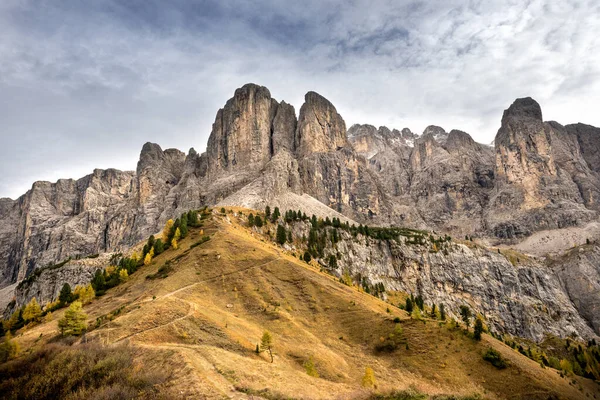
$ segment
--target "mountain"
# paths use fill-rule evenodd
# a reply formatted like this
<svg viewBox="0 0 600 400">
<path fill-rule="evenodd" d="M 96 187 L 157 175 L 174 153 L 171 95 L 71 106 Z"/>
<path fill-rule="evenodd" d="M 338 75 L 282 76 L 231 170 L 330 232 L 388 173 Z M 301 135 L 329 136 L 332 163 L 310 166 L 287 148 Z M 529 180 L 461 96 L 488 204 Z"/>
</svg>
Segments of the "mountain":
<svg viewBox="0 0 600 400">
<path fill-rule="evenodd" d="M 313 260 L 309 263 L 299 260 L 296 253 L 306 246 L 301 236 L 312 224 L 306 220 L 280 222 L 293 232 L 292 240 L 282 247 L 271 241 L 277 225 L 271 223 L 261 228 L 248 226 L 248 215 L 252 210 L 226 207 L 225 214 L 216 208 L 202 220 L 203 226 L 191 229 L 178 248 L 167 250 L 129 276 L 127 280 L 85 306 L 89 328 L 83 339 L 57 340 L 58 322 L 65 311 L 55 311 L 51 319 L 23 330 L 15 338 L 26 355 L 0 365 L 0 389 L 7 398 L 134 398 L 169 399 L 192 398 L 221 399 L 340 399 L 526 399 L 531 400 L 592 398 L 598 395 L 598 384 L 577 375 L 565 374 L 529 358 L 487 333 L 478 342 L 453 322 L 433 317 L 426 306 L 421 317 L 396 307 L 399 300 L 385 302 L 363 290 L 340 282 Z M 323 226 L 318 233 L 339 229 L 342 237 L 338 243 L 344 267 L 349 253 L 363 258 L 379 241 L 359 233 L 355 238 L 342 228 Z M 462 245 L 444 241 L 449 258 L 455 258 L 458 265 L 470 257 L 469 251 L 488 259 L 489 270 L 498 269 L 497 280 L 511 267 L 498 266 L 505 262 L 478 249 L 465 251 Z M 399 241 L 391 251 L 407 253 L 407 257 L 417 257 L 419 246 Z M 268 351 L 256 352 L 265 330 L 272 336 L 273 360 Z M 490 353 L 503 362 L 498 368 L 483 357 Z M 451 311 L 461 300 L 456 298 L 445 304 Z M 372 371 L 374 381 L 365 378 L 367 367 Z M 211 239 L 198 242 L 203 235 Z M 461 285 L 468 286 L 467 276 Z"/>
<path fill-rule="evenodd" d="M 599 281 L 592 279 L 583 297 L 569 283 L 580 278 L 580 272 L 569 272 L 568 278 L 547 267 L 549 261 L 525 255 L 499 256 L 484 247 L 513 245 L 543 232 L 587 228 L 598 220 L 597 192 L 600 188 L 599 129 L 581 124 L 563 126 L 555 122 L 543 122 L 540 105 L 530 98 L 516 100 L 504 113 L 493 147 L 477 143 L 466 133 L 430 125 L 420 136 L 409 131 L 356 125 L 347 130 L 343 119 L 329 101 L 315 92 L 308 92 L 297 117 L 293 106 L 273 99 L 267 88 L 250 83 L 235 91 L 234 96 L 217 112 L 205 153 L 199 154 L 192 148 L 188 154 L 149 143 L 143 146 L 136 171 L 97 170 L 82 179 L 35 183 L 30 191 L 16 200 L 0 200 L 0 295 L 6 305 L 16 291 L 19 306 L 40 291 L 19 283 L 42 267 L 73 259 L 65 265 L 80 271 L 80 259 L 99 253 L 121 252 L 160 230 L 168 219 L 205 205 L 238 206 L 261 210 L 268 205 L 361 224 L 373 226 L 403 226 L 461 237 L 475 238 L 479 247 L 454 254 L 431 256 L 391 247 L 366 250 L 349 247 L 340 257 L 352 271 L 363 274 L 372 283 L 383 281 L 390 287 L 421 294 L 430 302 L 457 296 L 465 298 L 479 312 L 492 318 L 499 329 L 540 341 L 546 333 L 587 338 L 600 334 L 600 327 L 593 314 L 598 308 Z M 600 275 L 599 266 L 590 262 L 571 269 L 577 271 Z M 55 284 L 44 296 L 56 297 L 61 281 L 53 276 Z M 547 316 L 529 311 L 534 304 L 546 308 Z M 552 261 L 564 265 L 578 262 L 559 258 Z M 575 243 L 567 243 L 553 251 L 569 249 Z"/>
</svg>

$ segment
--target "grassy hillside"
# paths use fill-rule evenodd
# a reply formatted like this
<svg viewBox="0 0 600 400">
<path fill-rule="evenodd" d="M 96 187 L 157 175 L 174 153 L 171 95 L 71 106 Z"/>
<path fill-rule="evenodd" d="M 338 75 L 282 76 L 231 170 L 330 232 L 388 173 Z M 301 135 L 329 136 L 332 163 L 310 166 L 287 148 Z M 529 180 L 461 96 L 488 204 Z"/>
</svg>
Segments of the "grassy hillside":
<svg viewBox="0 0 600 400">
<path fill-rule="evenodd" d="M 395 391 L 398 399 L 455 397 L 497 399 L 600 398 L 600 386 L 589 380 L 574 376 L 561 377 L 556 370 L 545 368 L 486 334 L 479 343 L 440 321 L 411 319 L 405 312 L 367 294 L 347 286 L 247 228 L 236 216 L 240 209 L 229 209 L 227 214 L 214 213 L 201 228 L 193 228 L 176 251 L 171 249 L 154 258 L 152 264 L 141 268 L 126 281 L 84 307 L 91 331 L 73 344 L 57 338 L 57 321 L 65 311 L 55 312 L 53 320 L 22 331 L 15 337 L 21 349 L 21 357 L 0 366 L 0 391 L 13 392 L 28 381 L 19 378 L 34 370 L 38 376 L 56 373 L 58 360 L 64 362 L 66 352 L 95 355 L 78 368 L 98 374 L 98 385 L 75 383 L 81 393 L 71 398 L 116 398 L 99 392 L 111 385 L 125 393 L 145 393 L 144 397 L 169 398 L 323 398 L 385 398 Z M 481 357 L 489 347 L 497 350 L 508 363 L 508 368 L 498 369 Z M 254 352 L 265 330 L 273 334 L 274 363 L 266 352 Z M 375 387 L 362 386 L 366 367 L 374 371 Z M 208 242 L 193 246 L 205 235 L 212 237 Z M 109 374 L 110 367 L 117 371 L 118 379 Z M 104 366 L 99 374 L 97 364 Z M 40 357 L 40 349 L 48 354 Z"/>
</svg>

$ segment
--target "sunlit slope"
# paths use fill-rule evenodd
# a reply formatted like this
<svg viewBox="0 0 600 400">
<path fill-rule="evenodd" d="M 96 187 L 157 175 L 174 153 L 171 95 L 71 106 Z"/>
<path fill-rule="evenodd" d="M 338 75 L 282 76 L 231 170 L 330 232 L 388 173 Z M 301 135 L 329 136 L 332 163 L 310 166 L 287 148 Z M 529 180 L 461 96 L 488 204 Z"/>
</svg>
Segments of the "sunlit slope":
<svg viewBox="0 0 600 400">
<path fill-rule="evenodd" d="M 546 369 L 485 334 L 482 342 L 475 342 L 458 330 L 449 329 L 438 321 L 410 319 L 405 312 L 374 297 L 342 284 L 335 278 L 300 260 L 244 226 L 232 212 L 225 215 L 215 214 L 204 222 L 203 232 L 194 228 L 177 250 L 169 250 L 154 259 L 153 263 L 132 275 L 129 281 L 113 289 L 86 307 L 91 327 L 100 318 L 96 329 L 86 334 L 86 340 L 114 345 L 127 343 L 145 352 L 154 352 L 162 358 L 161 362 L 174 368 L 174 375 L 169 389 L 183 397 L 238 398 L 255 395 L 267 398 L 367 398 L 374 392 L 386 393 L 411 387 L 428 394 L 479 395 L 483 398 L 546 399 L 555 394 L 559 398 L 579 399 L 599 388 L 593 382 L 579 378 L 561 378 L 556 370 Z M 375 347 L 395 329 L 397 318 L 403 331 L 401 344 L 394 352 L 378 352 Z M 497 349 L 511 363 L 507 369 L 499 370 L 483 360 L 481 355 L 488 346 Z M 41 333 L 49 334 L 57 328 L 54 321 L 29 330 L 20 340 L 25 347 L 31 346 Z M 256 354 L 255 350 L 264 331 L 272 332 L 274 340 L 274 363 L 266 353 Z M 362 387 L 361 382 L 367 366 L 374 370 L 377 386 L 375 390 Z M 320 377 L 308 376 L 304 365 L 311 358 Z M 170 268 L 165 277 L 149 278 L 169 261 Z M 203 235 L 211 235 L 210 241 L 191 248 Z"/>
</svg>

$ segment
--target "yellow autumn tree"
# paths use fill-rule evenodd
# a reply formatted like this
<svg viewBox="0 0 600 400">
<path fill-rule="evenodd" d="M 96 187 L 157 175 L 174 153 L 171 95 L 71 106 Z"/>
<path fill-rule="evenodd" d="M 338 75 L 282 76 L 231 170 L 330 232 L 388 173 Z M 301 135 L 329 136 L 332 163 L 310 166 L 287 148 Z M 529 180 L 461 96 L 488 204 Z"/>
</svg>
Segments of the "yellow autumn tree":
<svg viewBox="0 0 600 400">
<path fill-rule="evenodd" d="M 169 243 L 169 239 L 172 228 L 174 224 L 174 221 L 171 219 L 169 219 L 166 223 L 162 233 L 162 239 L 163 243 Z"/>
<path fill-rule="evenodd" d="M 121 269 L 119 273 L 119 279 L 122 283 L 123 282 L 127 281 L 129 277 L 128 273 L 126 269 Z"/>
<path fill-rule="evenodd" d="M 34 321 L 38 321 L 42 315 L 42 311 L 40 306 L 35 297 L 26 305 L 23 311 L 22 318 L 27 322 Z"/>
<path fill-rule="evenodd" d="M 175 230 L 174 239 L 178 241 L 179 241 L 181 237 L 181 233 L 180 228 L 178 228 Z"/>
<path fill-rule="evenodd" d="M 365 387 L 373 388 L 376 386 L 376 382 L 373 369 L 369 367 L 365 367 L 365 373 L 362 379 L 362 386 Z"/>
<path fill-rule="evenodd" d="M 144 259 L 144 265 L 150 265 L 152 261 L 152 257 L 150 253 L 147 253 Z"/>
<path fill-rule="evenodd" d="M 176 250 L 178 249 L 178 243 L 177 239 L 173 238 L 173 240 L 171 241 L 171 245 L 175 251 Z"/>
<path fill-rule="evenodd" d="M 95 292 L 91 284 L 89 284 L 85 286 L 77 286 L 74 291 L 74 293 L 78 299 L 83 305 L 87 304 L 91 302 L 95 296 Z"/>
<path fill-rule="evenodd" d="M 130 258 L 135 262 L 137 263 L 137 262 L 140 258 L 140 257 L 139 253 L 135 252 L 133 252 Z"/>
<path fill-rule="evenodd" d="M 17 342 L 12 339 L 12 335 L 8 332 L 7 332 L 4 339 L 4 342 L 0 344 L 0 363 L 5 362 L 17 356 L 19 352 L 19 346 Z"/>
</svg>

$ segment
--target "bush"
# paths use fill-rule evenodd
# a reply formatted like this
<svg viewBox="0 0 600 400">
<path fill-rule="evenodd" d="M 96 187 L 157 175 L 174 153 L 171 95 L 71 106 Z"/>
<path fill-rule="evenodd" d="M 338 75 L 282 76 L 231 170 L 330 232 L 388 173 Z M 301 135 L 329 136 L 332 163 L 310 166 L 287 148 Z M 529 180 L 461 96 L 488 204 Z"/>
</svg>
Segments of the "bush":
<svg viewBox="0 0 600 400">
<path fill-rule="evenodd" d="M 135 367 L 133 360 L 133 350 L 125 346 L 109 347 L 101 347 L 97 345 L 68 346 L 60 344 L 49 345 L 38 351 L 0 365 L 0 392 L 5 399 L 65 399 L 69 400 L 82 399 L 90 400 L 99 399 L 108 399 L 143 398 L 148 400 L 160 398 L 155 386 L 167 381 L 168 375 L 156 367 L 154 372 L 149 372 L 147 368 L 141 369 Z"/>
<path fill-rule="evenodd" d="M 503 359 L 501 355 L 497 350 L 490 348 L 489 348 L 484 352 L 483 357 L 484 360 L 489 362 L 495 367 L 499 369 L 503 369 L 507 367 L 507 362 Z"/>
</svg>

